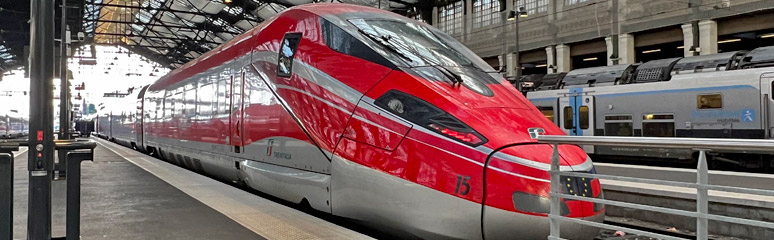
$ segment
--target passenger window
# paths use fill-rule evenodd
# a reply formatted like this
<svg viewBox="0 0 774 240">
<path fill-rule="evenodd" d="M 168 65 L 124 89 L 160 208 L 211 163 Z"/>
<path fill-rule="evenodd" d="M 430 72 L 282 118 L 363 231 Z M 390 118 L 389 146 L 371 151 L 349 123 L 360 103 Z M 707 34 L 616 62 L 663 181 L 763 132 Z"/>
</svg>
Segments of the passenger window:
<svg viewBox="0 0 774 240">
<path fill-rule="evenodd" d="M 607 136 L 633 136 L 633 126 L 632 115 L 613 115 L 609 116 L 605 116 L 605 125 L 604 134 Z"/>
<path fill-rule="evenodd" d="M 553 107 L 538 107 L 538 108 L 544 116 L 553 122 L 554 120 L 554 112 Z"/>
<path fill-rule="evenodd" d="M 564 121 L 563 125 L 565 129 L 572 129 L 573 127 L 573 112 L 571 107 L 567 106 L 568 107 L 564 107 L 563 112 L 563 117 Z"/>
<path fill-rule="evenodd" d="M 643 115 L 642 130 L 642 136 L 649 137 L 675 137 L 674 116 L 671 114 L 647 114 Z"/>
<path fill-rule="evenodd" d="M 587 106 L 583 106 L 579 107 L 579 124 L 581 129 L 588 129 L 589 127 L 589 107 Z"/>
<path fill-rule="evenodd" d="M 301 39 L 301 33 L 286 33 L 282 43 L 280 47 L 278 62 L 278 76 L 285 77 L 290 77 L 292 72 L 292 68 L 294 56 L 298 46 Z"/>
<path fill-rule="evenodd" d="M 722 108 L 722 95 L 720 94 L 706 94 L 704 95 L 698 95 L 697 100 L 697 108 L 700 109 L 717 109 Z"/>
</svg>

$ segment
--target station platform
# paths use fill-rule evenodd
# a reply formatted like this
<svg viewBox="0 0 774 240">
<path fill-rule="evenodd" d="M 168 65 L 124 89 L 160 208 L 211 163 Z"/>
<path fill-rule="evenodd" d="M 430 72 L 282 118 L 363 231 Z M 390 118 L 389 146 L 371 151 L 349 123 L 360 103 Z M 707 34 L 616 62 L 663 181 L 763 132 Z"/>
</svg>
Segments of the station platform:
<svg viewBox="0 0 774 240">
<path fill-rule="evenodd" d="M 99 139 L 91 138 L 98 143 L 93 162 L 82 162 L 81 211 L 81 239 L 370 239 L 370 237 L 227 184 L 198 174 L 124 147 Z M 26 148 L 15 153 L 14 182 L 14 239 L 26 239 L 28 191 L 28 177 Z M 53 212 L 52 237 L 65 236 L 65 181 L 54 181 L 52 186 Z"/>
</svg>

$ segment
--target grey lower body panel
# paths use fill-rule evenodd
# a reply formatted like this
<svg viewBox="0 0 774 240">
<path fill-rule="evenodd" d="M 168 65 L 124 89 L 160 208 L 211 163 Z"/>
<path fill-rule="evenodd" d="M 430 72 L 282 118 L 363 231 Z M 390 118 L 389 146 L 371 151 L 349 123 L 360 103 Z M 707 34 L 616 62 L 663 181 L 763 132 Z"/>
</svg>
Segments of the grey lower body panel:
<svg viewBox="0 0 774 240">
<path fill-rule="evenodd" d="M 330 203 L 330 195 L 329 190 L 331 175 L 312 172 L 249 160 L 243 160 L 240 164 L 240 178 L 250 187 L 257 190 L 294 203 L 299 203 L 305 198 L 312 208 L 329 213 L 331 212 Z"/>
<path fill-rule="evenodd" d="M 485 225 L 485 235 L 486 239 L 546 239 L 549 234 L 549 219 L 544 216 L 538 216 L 521 214 L 490 207 L 486 207 L 485 213 L 487 221 Z M 594 239 L 599 234 L 599 229 L 572 223 L 561 223 L 561 237 L 565 239 Z M 586 220 L 597 222 L 602 222 L 605 214 L 601 213 L 591 217 L 583 218 Z"/>
<path fill-rule="evenodd" d="M 333 214 L 391 228 L 402 229 L 423 239 L 481 239 L 480 224 L 481 205 L 476 203 L 446 194 L 432 189 L 355 163 L 334 155 L 332 162 L 332 191 Z"/>
<path fill-rule="evenodd" d="M 279 161 L 274 158 L 260 156 L 255 152 L 265 152 L 267 148 L 264 140 L 246 146 L 242 157 L 238 157 L 233 153 L 228 152 L 228 148 L 221 145 L 199 142 L 153 137 L 146 143 L 155 148 L 170 162 L 227 181 L 242 181 L 250 187 L 257 190 L 294 203 L 299 203 L 305 198 L 314 209 L 330 213 L 330 175 L 281 165 L 272 161 Z M 328 163 L 322 154 L 318 151 L 297 151 L 293 156 L 296 165 L 317 166 L 321 169 L 329 169 L 319 162 Z M 282 151 L 285 146 L 291 145 L 283 141 L 273 148 Z M 300 153 L 312 152 L 306 155 Z"/>
</svg>

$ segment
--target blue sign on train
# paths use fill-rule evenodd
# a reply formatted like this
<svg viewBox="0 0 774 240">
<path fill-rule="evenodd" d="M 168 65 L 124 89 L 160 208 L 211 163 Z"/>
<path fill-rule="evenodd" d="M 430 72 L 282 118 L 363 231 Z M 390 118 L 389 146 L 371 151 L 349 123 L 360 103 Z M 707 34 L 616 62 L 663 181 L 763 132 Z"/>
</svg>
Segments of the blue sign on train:
<svg viewBox="0 0 774 240">
<path fill-rule="evenodd" d="M 755 110 L 751 109 L 744 109 L 740 112 L 742 113 L 741 120 L 743 122 L 753 122 L 755 118 Z"/>
</svg>

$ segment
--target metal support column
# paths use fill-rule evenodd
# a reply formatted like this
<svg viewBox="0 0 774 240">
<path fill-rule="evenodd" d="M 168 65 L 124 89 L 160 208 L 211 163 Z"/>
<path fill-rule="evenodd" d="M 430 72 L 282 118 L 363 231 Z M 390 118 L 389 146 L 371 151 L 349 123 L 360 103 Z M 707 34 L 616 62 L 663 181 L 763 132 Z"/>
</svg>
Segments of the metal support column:
<svg viewBox="0 0 774 240">
<path fill-rule="evenodd" d="M 62 0 L 60 36 L 60 52 L 59 56 L 60 66 L 60 86 L 59 119 L 59 126 L 58 139 L 63 140 L 70 139 L 69 129 L 70 130 L 69 110 L 70 98 L 68 97 L 69 93 L 69 87 L 67 75 L 67 50 L 69 38 L 69 34 L 67 34 L 67 0 Z M 66 153 L 62 151 L 57 152 L 58 160 L 55 170 L 58 171 L 58 176 L 61 178 L 66 176 Z"/>
<path fill-rule="evenodd" d="M 53 108 L 52 104 L 53 94 L 52 90 L 54 51 L 54 1 L 46 0 L 32 0 L 30 11 L 30 94 L 29 150 L 28 154 L 29 188 L 27 238 L 33 240 L 51 239 L 51 175 L 54 157 L 53 128 Z"/>
<path fill-rule="evenodd" d="M 13 187 L 14 171 L 13 167 L 14 163 L 14 158 L 13 151 L 18 151 L 19 145 L 16 143 L 8 143 L 0 142 L 0 240 L 9 240 L 13 239 Z"/>
<path fill-rule="evenodd" d="M 59 132 L 58 139 L 62 140 L 71 138 L 68 133 L 70 129 L 69 118 L 69 103 L 70 99 L 68 96 L 69 91 L 67 75 L 67 48 L 69 39 L 67 39 L 67 15 L 66 17 L 67 8 L 66 4 L 68 0 L 63 0 L 62 3 L 61 13 L 60 46 L 60 89 L 59 126 Z M 61 158 L 60 159 L 60 164 L 64 164 Z M 63 158 L 63 155 L 59 156 Z"/>
<path fill-rule="evenodd" d="M 519 22 L 521 18 L 522 13 L 522 9 L 519 7 L 514 7 L 517 11 L 516 15 L 515 24 L 515 50 L 514 54 L 515 54 L 513 61 L 514 65 L 513 64 L 515 79 L 520 79 L 522 74 L 522 69 L 520 61 L 520 49 L 519 30 L 520 32 Z"/>
</svg>

